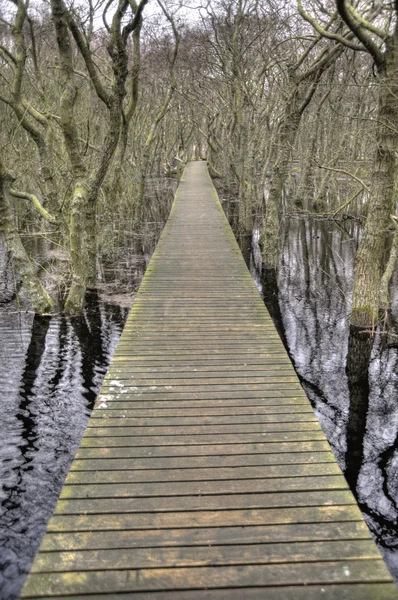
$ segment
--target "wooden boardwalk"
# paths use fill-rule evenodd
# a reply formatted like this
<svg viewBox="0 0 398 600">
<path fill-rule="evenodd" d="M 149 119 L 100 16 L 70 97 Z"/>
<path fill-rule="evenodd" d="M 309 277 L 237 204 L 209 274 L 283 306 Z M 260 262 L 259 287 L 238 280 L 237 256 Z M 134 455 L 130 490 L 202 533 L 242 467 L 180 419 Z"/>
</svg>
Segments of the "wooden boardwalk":
<svg viewBox="0 0 398 600">
<path fill-rule="evenodd" d="M 68 598 L 156 600 L 255 600 L 265 598 L 275 600 L 357 600 L 398 598 L 397 591 L 363 520 L 248 271 L 209 178 L 205 163 L 197 162 L 187 166 L 170 217 L 145 276 L 49 526 L 22 593 L 22 598 Z"/>
</svg>

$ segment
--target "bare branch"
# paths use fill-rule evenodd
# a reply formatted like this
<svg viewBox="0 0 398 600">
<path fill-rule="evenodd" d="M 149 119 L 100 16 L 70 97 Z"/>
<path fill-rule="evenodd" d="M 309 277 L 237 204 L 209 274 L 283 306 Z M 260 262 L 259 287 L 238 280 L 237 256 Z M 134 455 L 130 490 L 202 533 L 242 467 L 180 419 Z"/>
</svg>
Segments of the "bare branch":
<svg viewBox="0 0 398 600">
<path fill-rule="evenodd" d="M 362 45 L 356 44 L 345 38 L 344 36 L 328 31 L 327 28 L 322 27 L 315 18 L 311 17 L 303 8 L 302 4 L 302 0 L 297 0 L 297 4 L 298 10 L 300 14 L 307 22 L 311 24 L 314 29 L 323 37 L 336 41 L 354 50 L 359 51 L 365 51 Z"/>
<path fill-rule="evenodd" d="M 352 178 L 356 181 L 361 184 L 361 186 L 369 192 L 370 192 L 370 189 L 366 183 L 355 175 L 344 169 L 332 167 L 324 165 L 322 165 L 314 158 L 313 160 L 318 167 L 322 169 L 340 173 L 344 174 Z"/>
<path fill-rule="evenodd" d="M 56 224 L 57 222 L 56 218 L 47 211 L 38 199 L 36 195 L 21 191 L 16 190 L 12 188 L 8 191 L 13 197 L 28 200 L 32 205 L 37 212 L 48 222 L 52 224 Z"/>
<path fill-rule="evenodd" d="M 336 0 L 336 4 L 339 14 L 350 30 L 351 30 L 373 58 L 378 69 L 382 71 L 385 63 L 383 53 L 364 28 L 354 17 L 345 0 Z"/>
</svg>

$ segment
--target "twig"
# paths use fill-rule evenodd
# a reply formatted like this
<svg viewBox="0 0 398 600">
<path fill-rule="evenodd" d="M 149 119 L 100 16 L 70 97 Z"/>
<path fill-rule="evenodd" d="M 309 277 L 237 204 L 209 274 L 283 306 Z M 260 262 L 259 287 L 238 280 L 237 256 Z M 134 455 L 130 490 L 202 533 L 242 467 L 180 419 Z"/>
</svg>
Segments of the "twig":
<svg viewBox="0 0 398 600">
<path fill-rule="evenodd" d="M 313 159 L 315 163 L 319 168 L 335 172 L 338 172 L 346 175 L 352 178 L 362 185 L 362 187 L 366 189 L 370 193 L 370 189 L 364 181 L 359 178 L 355 175 L 343 169 L 321 165 L 315 158 Z"/>
</svg>

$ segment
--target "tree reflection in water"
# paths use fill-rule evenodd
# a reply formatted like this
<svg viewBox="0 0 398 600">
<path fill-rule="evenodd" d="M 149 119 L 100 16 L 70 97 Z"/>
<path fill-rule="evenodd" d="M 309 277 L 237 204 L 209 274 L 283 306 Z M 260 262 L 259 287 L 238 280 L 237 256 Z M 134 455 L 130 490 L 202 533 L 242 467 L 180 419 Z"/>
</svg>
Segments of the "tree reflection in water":
<svg viewBox="0 0 398 600">
<path fill-rule="evenodd" d="M 129 309 L 99 301 L 96 293 L 92 292 L 83 315 L 72 318 L 57 316 L 45 318 L 15 311 L 0 313 L 0 334 L 2 342 L 0 350 L 0 396 L 2 415 L 0 426 L 0 480 L 2 484 L 0 495 L 0 598 L 16 599 L 39 544 L 86 424 L 92 406 L 128 313 Z"/>
<path fill-rule="evenodd" d="M 334 223 L 309 219 L 292 219 L 287 224 L 288 229 L 284 238 L 282 262 L 277 277 L 263 273 L 264 299 L 282 335 L 297 372 L 350 486 L 395 578 L 398 579 L 398 447 L 397 442 L 398 420 L 398 339 L 392 328 L 388 334 L 379 330 L 374 335 L 350 329 L 348 317 L 355 251 L 359 234 L 357 225 L 350 222 Z M 398 283 L 396 275 L 391 285 L 392 303 L 392 322 L 396 321 L 398 312 Z"/>
</svg>

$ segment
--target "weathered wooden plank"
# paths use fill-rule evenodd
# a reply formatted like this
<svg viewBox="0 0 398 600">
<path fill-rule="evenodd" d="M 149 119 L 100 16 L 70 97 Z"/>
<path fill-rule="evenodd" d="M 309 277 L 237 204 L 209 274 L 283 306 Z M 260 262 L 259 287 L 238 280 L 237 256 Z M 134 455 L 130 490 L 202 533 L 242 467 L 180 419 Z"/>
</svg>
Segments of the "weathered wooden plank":
<svg viewBox="0 0 398 600">
<path fill-rule="evenodd" d="M 85 571 L 139 569 L 166 567 L 219 566 L 235 565 L 285 563 L 329 561 L 342 561 L 381 558 L 373 540 L 345 540 L 343 541 L 321 542 L 317 544 L 309 542 L 246 545 L 212 546 L 211 555 L 207 546 L 147 549 L 127 549 L 65 552 L 56 552 L 39 556 L 32 569 L 31 573 L 40 573 Z"/>
<path fill-rule="evenodd" d="M 155 347 L 180 350 L 193 348 L 202 349 L 209 351 L 235 348 L 239 342 L 240 350 L 253 349 L 260 351 L 265 350 L 265 344 L 262 336 L 248 336 L 243 341 L 239 335 L 234 336 L 230 336 L 209 338 L 208 336 L 188 338 L 182 336 L 178 338 L 168 340 L 167 338 L 162 339 L 158 338 L 150 340 L 141 339 L 137 337 L 134 341 L 121 339 L 118 346 L 122 351 L 124 347 L 131 347 L 135 349 L 139 349 Z M 275 338 L 269 340 L 266 347 L 270 353 L 273 350 L 283 350 L 283 345 L 281 341 Z"/>
<path fill-rule="evenodd" d="M 192 445 L 195 449 L 200 446 L 219 444 L 220 445 L 245 443 L 253 446 L 266 440 L 275 443 L 279 441 L 282 442 L 313 441 L 325 439 L 324 434 L 321 429 L 305 431 L 297 431 L 297 426 L 295 430 L 291 431 L 251 433 L 249 437 L 244 434 L 217 434 L 215 435 L 203 434 L 195 436 L 190 435 L 172 436 L 168 435 L 164 436 L 133 436 L 129 435 L 119 436 L 115 436 L 113 431 L 109 432 L 101 436 L 88 436 L 87 434 L 82 438 L 80 448 L 95 447 L 106 447 L 110 448 L 120 446 L 128 447 L 133 446 L 139 447 L 142 446 L 148 447 L 157 446 L 165 447 L 182 446 L 187 447 Z"/>
<path fill-rule="evenodd" d="M 202 365 L 192 361 L 190 364 L 174 364 L 170 362 L 166 365 L 159 364 L 154 366 L 133 365 L 126 361 L 122 363 L 115 364 L 109 369 L 107 374 L 108 378 L 112 378 L 116 375 L 127 373 L 134 375 L 139 374 L 155 374 L 158 376 L 163 373 L 180 373 L 195 373 L 202 376 L 206 376 L 207 374 L 236 372 L 245 374 L 252 373 L 257 375 L 261 372 L 272 370 L 274 372 L 281 373 L 291 369 L 291 364 L 284 359 L 277 362 L 266 364 L 262 362 L 252 364 L 248 364 L 247 361 L 236 362 L 231 364 L 216 364 L 212 361 Z"/>
<path fill-rule="evenodd" d="M 60 500 L 55 508 L 54 515 L 92 514 L 107 514 L 155 512 L 166 512 L 220 510 L 266 508 L 298 507 L 309 506 L 356 505 L 352 495 L 348 490 L 334 490 L 328 489 L 319 491 L 289 492 L 254 494 L 215 495 L 159 497 L 131 498 L 114 498 L 111 502 L 107 499 L 93 499 L 89 498 L 81 499 Z"/>
<path fill-rule="evenodd" d="M 291 367 L 285 364 L 279 365 L 272 365 L 272 368 L 265 368 L 264 365 L 260 366 L 233 365 L 228 368 L 212 365 L 212 366 L 199 368 L 194 366 L 176 367 L 170 365 L 166 367 L 150 367 L 145 369 L 140 366 L 133 368 L 124 364 L 112 369 L 107 375 L 107 381 L 117 379 L 122 380 L 148 380 L 169 378 L 178 379 L 182 378 L 187 379 L 203 379 L 224 378 L 233 375 L 235 377 L 250 378 L 262 376 L 271 377 L 280 377 L 291 376 Z"/>
<path fill-rule="evenodd" d="M 390 582 L 390 576 L 381 558 L 379 559 L 355 561 L 318 562 L 316 570 L 311 562 L 270 565 L 245 565 L 238 567 L 203 567 L 106 571 L 76 571 L 72 575 L 60 573 L 32 574 L 28 576 L 26 591 L 22 596 L 43 594 L 56 596 L 67 593 L 97 593 L 106 589 L 108 593 L 166 590 L 200 589 L 257 586 L 265 586 L 299 584 L 303 585 L 316 584 L 331 584 L 353 582 L 370 582 L 377 583 Z"/>
<path fill-rule="evenodd" d="M 154 528 L 161 529 L 203 527 L 238 527 L 254 525 L 289 524 L 294 525 L 298 523 L 315 523 L 339 521 L 353 521 L 361 518 L 361 513 L 356 505 L 342 505 L 344 506 L 310 507 L 216 511 L 206 511 L 153 513 L 149 515 L 145 513 L 135 514 L 114 513 L 111 518 L 106 518 L 102 515 L 54 516 L 49 521 L 48 532 L 104 531 L 108 530 L 117 531 L 136 530 Z"/>
<path fill-rule="evenodd" d="M 244 444 L 240 443 L 206 445 L 170 446 L 121 447 L 117 446 L 99 447 L 90 447 L 80 446 L 76 454 L 76 460 L 87 458 L 153 458 L 157 459 L 162 458 L 168 459 L 175 457 L 207 457 L 216 456 L 233 457 L 234 455 L 253 456 L 257 454 L 265 455 L 269 453 L 277 460 L 283 460 L 285 453 L 293 461 L 302 454 L 330 452 L 330 446 L 322 435 L 320 441 L 296 442 L 298 441 L 280 442 L 255 443 L 249 442 Z"/>
<path fill-rule="evenodd" d="M 86 431 L 85 437 L 102 437 L 131 436 L 135 435 L 140 436 L 172 436 L 175 441 L 177 436 L 200 436 L 212 434 L 216 434 L 220 436 L 232 433 L 238 436 L 244 432 L 248 434 L 259 434 L 263 436 L 270 432 L 282 432 L 295 431 L 297 428 L 297 423 L 293 416 L 290 422 L 271 423 L 227 425 L 222 424 L 216 425 L 207 425 L 197 426 L 193 425 L 179 426 L 160 426 L 156 427 L 144 426 L 137 427 L 129 426 L 116 426 L 112 427 L 111 420 L 106 420 L 106 427 L 96 427 L 90 423 Z M 315 420 L 310 419 L 300 423 L 300 429 L 302 432 L 307 431 L 320 431 L 320 424 Z"/>
<path fill-rule="evenodd" d="M 112 361 L 110 369 L 118 370 L 129 364 L 132 370 L 143 370 L 148 371 L 155 368 L 159 370 L 166 370 L 170 367 L 177 371 L 194 368 L 199 368 L 204 370 L 207 368 L 215 370 L 225 366 L 227 370 L 233 370 L 237 365 L 244 368 L 261 369 L 265 369 L 270 365 L 275 366 L 276 369 L 285 367 L 290 364 L 288 358 L 281 353 L 279 357 L 270 358 L 266 358 L 265 355 L 257 354 L 253 357 L 242 356 L 241 358 L 236 352 L 235 355 L 214 357 L 210 356 L 206 358 L 176 357 L 172 360 L 161 354 L 154 358 L 130 357 L 116 356 L 116 359 Z"/>
<path fill-rule="evenodd" d="M 282 395 L 291 391 L 291 395 L 298 395 L 302 389 L 299 383 L 291 382 L 281 382 L 273 381 L 265 384 L 244 382 L 234 384 L 222 383 L 223 382 L 208 384 L 202 383 L 194 386 L 188 385 L 159 385 L 159 383 L 152 386 L 144 385 L 138 389 L 138 386 L 121 383 L 109 382 L 104 383 L 102 390 L 106 395 L 113 391 L 117 393 L 126 393 L 129 391 L 138 392 L 135 396 L 146 395 L 168 394 L 169 398 L 177 394 L 182 394 L 188 397 L 190 393 L 193 398 L 204 391 L 208 396 L 223 392 L 228 396 L 238 392 L 261 392 L 269 396 L 273 391 Z M 121 392 L 121 388 L 125 389 Z"/>
<path fill-rule="evenodd" d="M 334 461 L 315 463 L 265 465 L 255 466 L 239 466 L 229 467 L 223 466 L 223 459 L 219 456 L 219 466 L 215 467 L 192 468 L 142 469 L 124 468 L 120 470 L 101 470 L 97 469 L 90 471 L 71 470 L 66 480 L 67 484 L 78 484 L 97 483 L 106 484 L 112 482 L 135 483 L 156 481 L 156 482 L 215 481 L 227 479 L 259 479 L 312 476 L 325 475 L 340 475 L 341 471 Z"/>
<path fill-rule="evenodd" d="M 110 400 L 112 399 L 135 402 L 148 402 L 152 400 L 159 402 L 163 401 L 168 402 L 175 400 L 188 401 L 194 401 L 198 402 L 202 400 L 208 401 L 211 400 L 243 400 L 247 399 L 252 400 L 256 399 L 264 400 L 271 399 L 274 404 L 276 399 L 286 400 L 294 398 L 298 399 L 306 397 L 301 387 L 296 386 L 280 389 L 275 389 L 275 387 L 270 385 L 263 389 L 249 390 L 236 388 L 225 390 L 219 388 L 206 391 L 199 392 L 183 390 L 178 392 L 167 390 L 159 397 L 159 393 L 154 393 L 146 392 L 144 400 L 138 390 L 130 390 L 125 385 L 123 391 L 117 391 L 117 386 L 113 386 L 112 392 L 107 388 L 103 387 L 101 392 L 98 398 Z"/>
<path fill-rule="evenodd" d="M 122 334 L 121 339 L 135 339 L 136 336 L 149 335 L 156 337 L 160 335 L 172 338 L 182 333 L 194 334 L 199 333 L 212 334 L 214 335 L 228 333 L 238 333 L 245 337 L 250 337 L 250 333 L 263 336 L 262 339 L 279 339 L 275 329 L 270 321 L 267 325 L 260 322 L 256 324 L 252 323 L 245 323 L 239 324 L 230 320 L 223 325 L 221 321 L 216 321 L 212 324 L 208 323 L 204 324 L 202 319 L 197 325 L 191 322 L 183 324 L 181 320 L 173 324 L 169 320 L 164 324 L 160 323 L 156 323 L 156 328 L 153 327 L 153 322 L 149 321 L 139 324 L 135 321 L 134 325 L 126 326 Z"/>
<path fill-rule="evenodd" d="M 210 354 L 208 348 L 197 347 L 187 349 L 182 347 L 174 348 L 169 347 L 167 353 L 167 360 L 175 360 L 179 357 L 186 360 L 187 356 L 191 356 L 191 360 L 205 358 L 212 356 L 216 358 L 225 359 L 231 356 L 248 356 L 278 358 L 287 356 L 282 346 L 270 346 L 266 348 L 251 347 L 246 345 L 244 347 L 235 345 L 234 347 L 217 348 L 215 345 L 212 345 Z M 152 348 L 141 348 L 140 351 L 128 345 L 117 347 L 114 357 L 121 356 L 136 356 L 141 360 L 147 356 L 155 355 L 166 356 L 160 349 Z"/>
<path fill-rule="evenodd" d="M 230 373 L 210 372 L 204 373 L 192 371 L 185 374 L 175 373 L 171 371 L 168 374 L 162 373 L 137 374 L 123 369 L 117 374 L 117 381 L 122 385 L 128 384 L 140 387 L 144 386 L 163 385 L 165 386 L 170 385 L 177 386 L 181 385 L 188 386 L 207 385 L 233 385 L 250 382 L 250 384 L 263 383 L 276 383 L 297 382 L 297 377 L 293 375 L 290 369 L 278 371 L 254 372 L 240 372 L 236 371 L 233 375 Z M 114 386 L 115 378 L 110 374 L 104 381 L 104 385 Z"/>
<path fill-rule="evenodd" d="M 393 583 L 379 584 L 370 583 L 366 584 L 340 584 L 334 585 L 304 585 L 275 587 L 271 586 L 260 586 L 253 588 L 237 588 L 190 590 L 157 592 L 159 591 L 123 593 L 117 595 L 117 600 L 243 600 L 264 600 L 265 596 L 269 600 L 317 600 L 321 599 L 326 600 L 397 600 L 397 588 Z M 109 594 L 90 594 L 90 600 L 109 600 Z M 68 595 L 69 596 L 57 596 L 58 600 L 69 600 L 77 597 Z M 31 600 L 37 600 L 37 596 L 27 598 Z"/>
<path fill-rule="evenodd" d="M 172 428 L 174 432 L 181 427 L 195 427 L 194 433 L 199 427 L 206 426 L 229 426 L 238 425 L 241 432 L 245 430 L 239 426 L 251 424 L 257 425 L 270 424 L 311 422 L 318 423 L 314 414 L 310 412 L 294 412 L 270 414 L 245 415 L 195 416 L 181 417 L 183 416 L 159 417 L 145 418 L 124 416 L 120 417 L 114 416 L 107 411 L 103 410 L 97 412 L 96 418 L 90 420 L 89 428 L 104 427 L 129 427 L 132 434 L 138 426 L 145 435 L 147 428 L 153 429 L 158 426 L 159 432 L 163 432 L 165 427 Z"/>
<path fill-rule="evenodd" d="M 240 454 L 191 457 L 172 457 L 162 458 L 158 457 L 138 458 L 125 458 L 75 459 L 70 471 L 91 471 L 114 470 L 151 469 L 155 470 L 170 469 L 208 469 L 214 467 L 221 467 L 256 466 L 295 464 L 335 463 L 334 455 L 330 452 L 310 452 L 275 454 Z"/>
<path fill-rule="evenodd" d="M 310 406 L 307 400 L 304 396 L 288 396 L 285 398 L 278 397 L 252 398 L 233 398 L 231 399 L 207 398 L 192 400 L 147 399 L 134 401 L 130 398 L 131 394 L 118 394 L 100 394 L 96 401 L 95 410 L 103 410 L 104 406 L 110 410 L 115 410 L 127 408 L 135 413 L 137 411 L 145 411 L 152 414 L 157 411 L 164 413 L 180 409 L 182 414 L 189 410 L 189 414 L 199 411 L 203 414 L 214 410 L 220 411 L 220 414 L 226 414 L 233 410 L 235 415 L 247 410 L 255 410 L 273 412 L 283 412 L 291 410 L 300 410 L 308 408 Z M 120 395 L 120 399 L 116 397 Z"/>
<path fill-rule="evenodd" d="M 209 547 L 214 545 L 272 543 L 307 541 L 367 539 L 371 539 L 369 530 L 361 517 L 351 521 L 334 521 L 310 523 L 295 523 L 293 528 L 291 524 L 278 524 L 246 525 L 242 527 L 220 527 L 170 528 L 166 531 L 157 529 L 132 530 L 116 531 L 111 530 L 66 532 L 62 533 L 50 532 L 44 537 L 41 548 L 43 552 L 50 552 L 62 550 L 70 551 L 75 550 L 87 550 L 119 548 L 148 548 L 205 545 Z"/>
<path fill-rule="evenodd" d="M 201 407 L 193 408 L 167 408 L 165 409 L 145 407 L 145 409 L 131 407 L 131 403 L 127 402 L 110 402 L 109 405 L 100 400 L 92 415 L 92 419 L 135 417 L 133 418 L 157 419 L 163 417 L 177 417 L 181 419 L 210 417 L 220 419 L 224 416 L 229 416 L 237 418 L 240 415 L 244 416 L 263 415 L 313 414 L 312 409 L 308 404 L 293 404 L 285 406 L 232 406 L 224 408 Z"/>
<path fill-rule="evenodd" d="M 330 475 L 322 476 L 315 476 L 293 477 L 287 478 L 228 480 L 205 480 L 195 481 L 143 483 L 118 483 L 114 482 L 71 485 L 65 485 L 60 494 L 60 499 L 81 498 L 149 497 L 161 496 L 202 495 L 254 493 L 274 493 L 313 490 L 342 489 L 348 489 L 343 475 Z M 241 514 L 244 524 L 247 519 Z"/>
<path fill-rule="evenodd" d="M 110 379 L 104 382 L 104 389 L 109 388 L 115 389 L 119 388 L 143 388 L 143 390 L 151 390 L 159 388 L 183 390 L 191 391 L 196 388 L 200 391 L 222 387 L 227 390 L 240 389 L 258 389 L 258 384 L 267 384 L 277 386 L 281 386 L 292 383 L 294 385 L 298 379 L 292 376 L 279 377 L 270 375 L 269 377 L 265 376 L 259 377 L 246 377 L 234 378 L 230 377 L 218 378 L 200 378 L 188 377 L 184 379 L 175 378 L 171 377 L 167 379 L 163 377 L 159 379 L 139 379 L 133 376 L 127 379 L 121 377 L 116 380 Z M 114 381 L 118 382 L 117 386 Z M 290 388 L 290 385 L 286 387 Z"/>
</svg>

